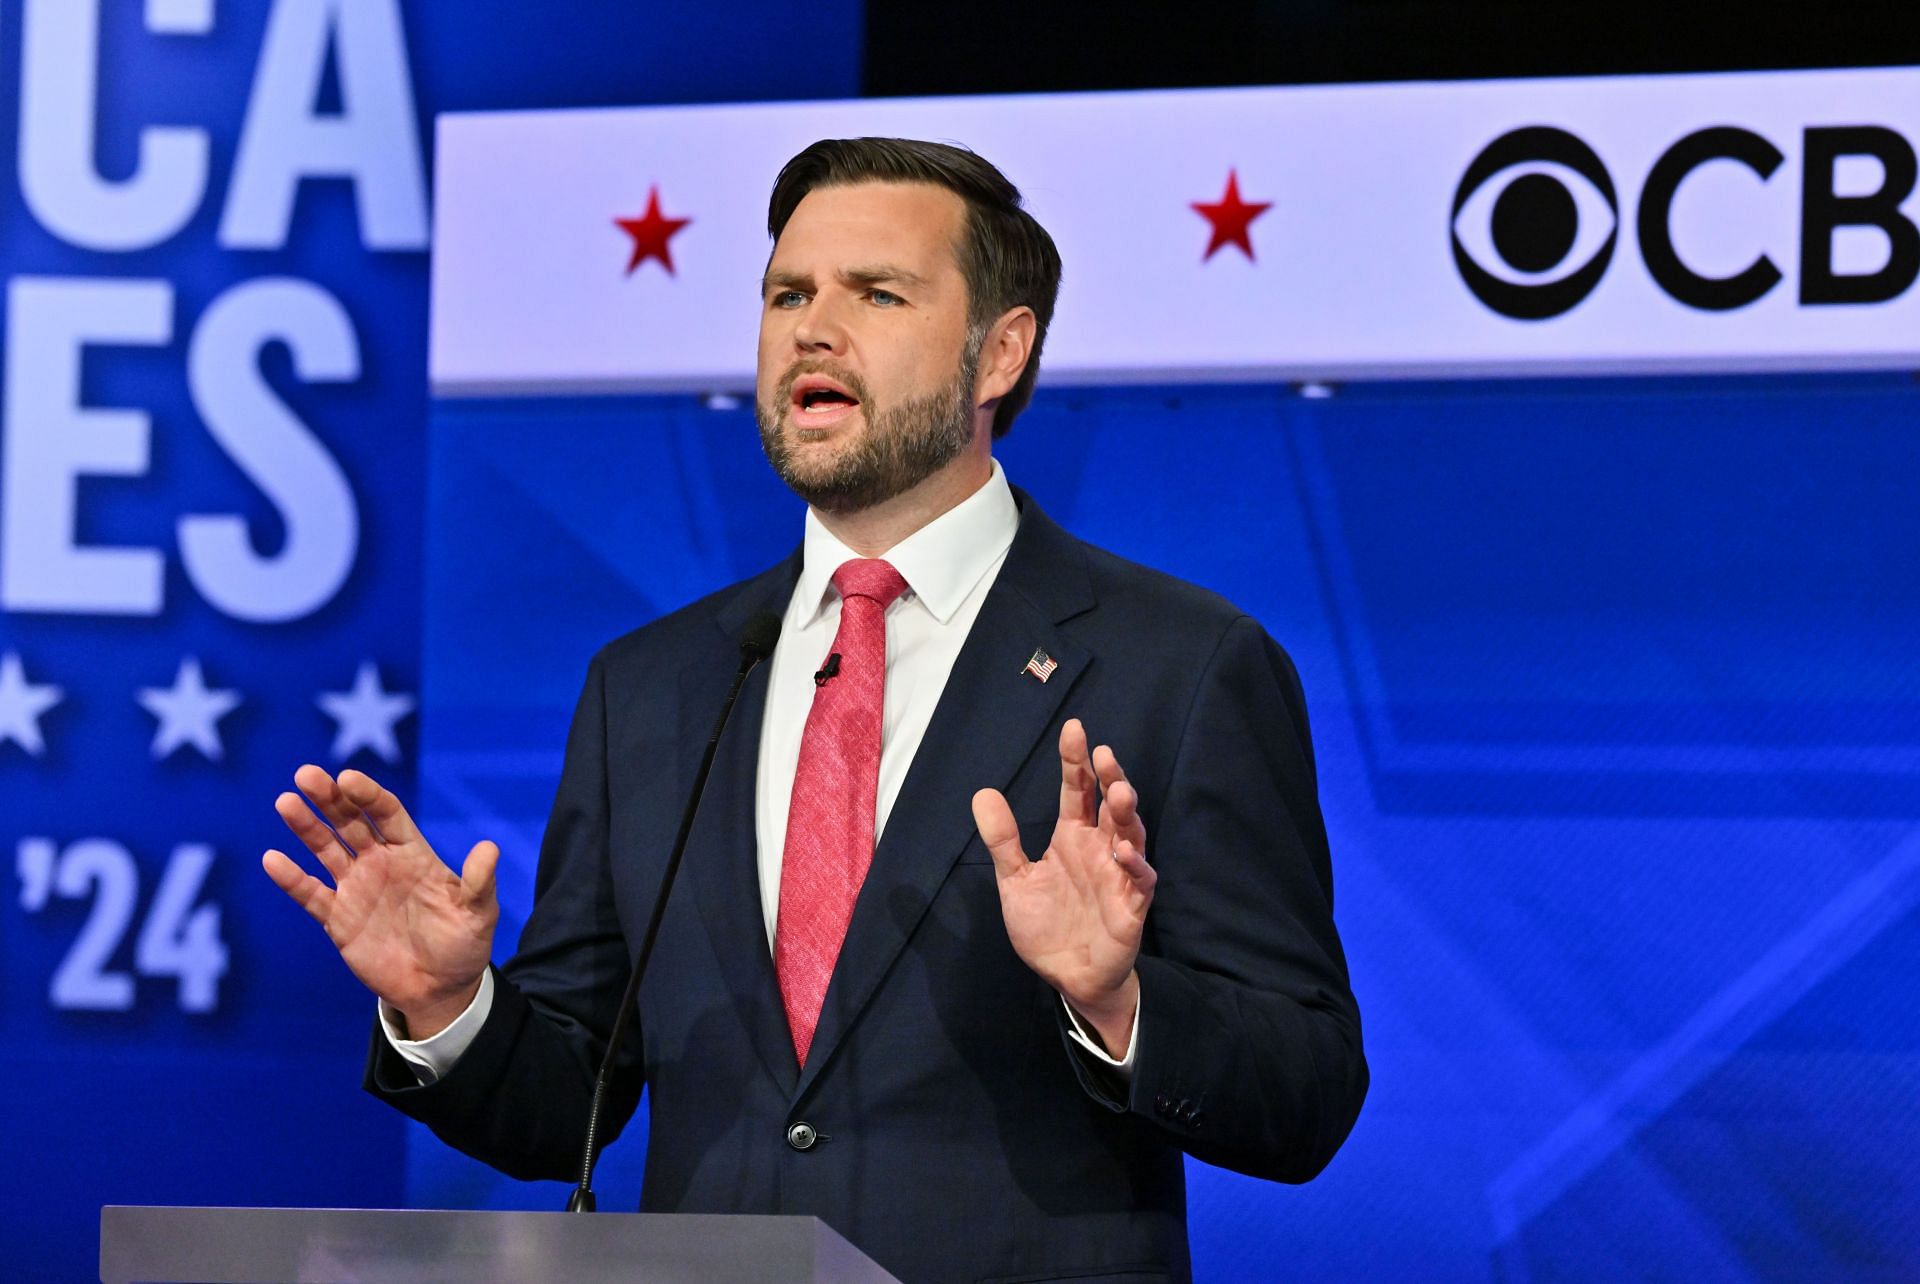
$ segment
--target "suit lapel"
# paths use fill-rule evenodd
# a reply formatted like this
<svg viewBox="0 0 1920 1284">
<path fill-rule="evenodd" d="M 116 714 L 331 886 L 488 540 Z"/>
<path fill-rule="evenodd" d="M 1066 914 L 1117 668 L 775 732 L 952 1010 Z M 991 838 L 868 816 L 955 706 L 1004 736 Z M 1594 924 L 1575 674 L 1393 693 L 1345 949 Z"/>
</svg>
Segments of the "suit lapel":
<svg viewBox="0 0 1920 1284">
<path fill-rule="evenodd" d="M 795 1099 L 804 1094 L 832 1056 L 917 926 L 958 856 L 976 832 L 969 807 L 973 792 L 984 787 L 1005 788 L 1032 753 L 1051 750 L 1050 732 L 1062 704 L 1092 658 L 1057 626 L 1094 605 L 1082 548 L 1016 489 L 1023 513 L 1019 532 L 959 655 L 890 815 L 859 897 L 829 987 L 808 1060 L 795 1088 Z M 1022 670 L 1036 648 L 1043 649 L 1059 666 L 1044 683 Z"/>
<path fill-rule="evenodd" d="M 684 859 L 694 880 L 698 906 L 708 928 L 727 985 L 760 1060 L 783 1090 L 791 1090 L 798 1071 L 766 937 L 759 886 L 755 819 L 760 732 L 766 704 L 771 665 L 763 661 L 746 681 L 721 740 Z M 799 553 L 748 584 L 714 617 L 721 632 L 735 647 L 716 641 L 718 660 L 692 663 L 681 673 L 679 744 L 690 790 L 692 768 L 703 751 L 737 660 L 737 642 L 749 619 L 763 609 L 783 614 L 799 570 Z"/>
</svg>

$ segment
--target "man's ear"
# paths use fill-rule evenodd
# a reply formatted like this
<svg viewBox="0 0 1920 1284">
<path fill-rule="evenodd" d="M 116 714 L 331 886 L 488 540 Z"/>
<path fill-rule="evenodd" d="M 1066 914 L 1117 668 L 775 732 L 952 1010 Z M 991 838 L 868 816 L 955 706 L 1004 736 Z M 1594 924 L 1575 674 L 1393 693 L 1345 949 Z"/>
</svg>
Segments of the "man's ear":
<svg viewBox="0 0 1920 1284">
<path fill-rule="evenodd" d="M 998 400 L 1010 392 L 1024 371 L 1032 354 L 1037 322 L 1032 308 L 1022 305 L 1008 310 L 989 328 L 981 349 L 975 403 L 981 405 Z"/>
</svg>

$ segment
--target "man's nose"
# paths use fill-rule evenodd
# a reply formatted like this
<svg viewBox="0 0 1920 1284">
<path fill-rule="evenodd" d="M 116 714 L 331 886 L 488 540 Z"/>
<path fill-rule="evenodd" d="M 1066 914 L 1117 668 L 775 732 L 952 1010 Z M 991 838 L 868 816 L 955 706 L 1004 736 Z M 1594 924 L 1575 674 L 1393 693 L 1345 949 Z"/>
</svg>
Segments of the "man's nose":
<svg viewBox="0 0 1920 1284">
<path fill-rule="evenodd" d="M 843 353 L 847 347 L 848 331 L 838 302 L 816 297 L 800 317 L 794 332 L 796 346 L 807 352 Z"/>
</svg>

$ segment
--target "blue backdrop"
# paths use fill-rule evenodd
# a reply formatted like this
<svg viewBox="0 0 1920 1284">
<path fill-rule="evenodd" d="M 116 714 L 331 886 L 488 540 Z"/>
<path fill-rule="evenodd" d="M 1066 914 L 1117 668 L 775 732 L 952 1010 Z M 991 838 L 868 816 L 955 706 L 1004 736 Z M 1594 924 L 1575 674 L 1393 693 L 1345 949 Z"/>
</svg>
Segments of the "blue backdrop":
<svg viewBox="0 0 1920 1284">
<path fill-rule="evenodd" d="M 1260 618 L 1296 657 L 1309 697 L 1344 931 L 1375 1081 L 1354 1138 L 1321 1179 L 1293 1190 L 1191 1165 L 1196 1271 L 1210 1279 L 1898 1280 L 1920 1274 L 1919 1000 L 1911 980 L 1920 935 L 1920 675 L 1907 657 L 1920 622 L 1920 518 L 1909 498 L 1920 473 L 1920 388 L 1904 377 L 1354 387 L 1314 400 L 1280 387 L 1043 392 L 1000 450 L 1010 476 L 1078 534 L 1218 590 Z M 797 541 L 801 511 L 764 466 L 748 409 L 660 398 L 436 404 L 431 425 L 421 810 L 448 847 L 501 838 L 508 920 L 525 917 L 536 844 L 585 660 L 604 639 L 775 561 Z M 554 1208 L 565 1192 L 507 1183 L 419 1134 L 410 1149 L 409 1192 L 427 1201 Z M 611 1149 L 601 1187 L 608 1204 L 637 1199 L 642 1129 Z"/>
</svg>

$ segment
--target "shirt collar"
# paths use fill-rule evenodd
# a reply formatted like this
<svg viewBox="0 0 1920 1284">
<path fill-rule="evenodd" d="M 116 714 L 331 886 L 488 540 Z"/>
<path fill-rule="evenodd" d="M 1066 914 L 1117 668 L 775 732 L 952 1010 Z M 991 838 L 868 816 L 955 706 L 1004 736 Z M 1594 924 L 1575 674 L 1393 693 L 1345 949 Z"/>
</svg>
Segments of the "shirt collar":
<svg viewBox="0 0 1920 1284">
<path fill-rule="evenodd" d="M 941 624 L 948 623 L 981 579 L 1007 551 L 1019 526 L 1019 511 L 997 458 L 988 481 L 969 497 L 883 554 L 906 581 L 910 590 Z M 813 622 L 829 600 L 832 576 L 842 563 L 860 556 L 832 535 L 810 507 L 805 520 L 802 569 L 793 601 L 805 614 L 793 623 L 803 625 Z"/>
</svg>

